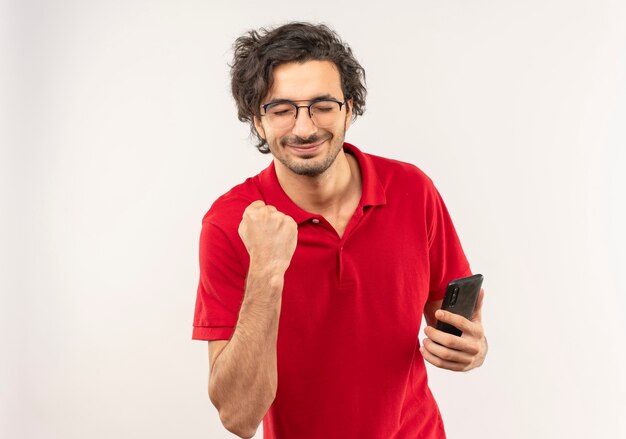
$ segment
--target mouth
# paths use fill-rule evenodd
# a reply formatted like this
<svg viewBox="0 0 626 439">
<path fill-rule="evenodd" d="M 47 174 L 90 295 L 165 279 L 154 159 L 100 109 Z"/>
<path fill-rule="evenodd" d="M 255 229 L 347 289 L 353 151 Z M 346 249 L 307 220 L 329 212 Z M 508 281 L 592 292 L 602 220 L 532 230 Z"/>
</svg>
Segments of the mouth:
<svg viewBox="0 0 626 439">
<path fill-rule="evenodd" d="M 317 143 L 311 144 L 296 144 L 298 145 L 287 144 L 286 146 L 290 149 L 296 152 L 306 154 L 310 154 L 316 152 L 320 149 L 321 145 L 327 140 L 323 140 L 323 141 Z"/>
</svg>

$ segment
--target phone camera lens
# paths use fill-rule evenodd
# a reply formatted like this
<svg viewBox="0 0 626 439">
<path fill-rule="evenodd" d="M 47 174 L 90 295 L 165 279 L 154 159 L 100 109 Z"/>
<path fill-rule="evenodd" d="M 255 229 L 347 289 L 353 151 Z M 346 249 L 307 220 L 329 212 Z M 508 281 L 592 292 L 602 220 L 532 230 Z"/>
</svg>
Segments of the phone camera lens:
<svg viewBox="0 0 626 439">
<path fill-rule="evenodd" d="M 450 300 L 449 306 L 451 306 L 451 307 L 455 305 L 457 301 L 459 291 L 459 287 L 455 287 L 452 293 Z"/>
</svg>

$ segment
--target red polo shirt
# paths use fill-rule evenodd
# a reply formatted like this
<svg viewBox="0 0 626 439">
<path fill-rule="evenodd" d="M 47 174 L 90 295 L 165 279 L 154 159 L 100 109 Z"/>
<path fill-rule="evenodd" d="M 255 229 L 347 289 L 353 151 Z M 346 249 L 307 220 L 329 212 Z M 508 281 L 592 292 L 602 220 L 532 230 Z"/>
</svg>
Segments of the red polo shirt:
<svg viewBox="0 0 626 439">
<path fill-rule="evenodd" d="M 276 397 L 263 421 L 265 439 L 390 439 L 443 438 L 445 434 L 439 411 L 428 386 L 424 361 L 419 351 L 419 330 L 426 301 L 442 299 L 448 281 L 472 274 L 444 203 L 430 179 L 415 166 L 363 153 L 346 142 L 343 149 L 357 158 L 361 169 L 363 190 L 359 204 L 341 239 L 323 216 L 306 212 L 293 203 L 279 185 L 273 164 L 216 200 L 204 218 L 200 240 L 200 275 L 192 338 L 202 340 L 230 339 L 237 321 L 249 262 L 249 257 L 237 231 L 244 209 L 253 201 L 259 199 L 292 217 L 298 224 L 298 244 L 285 277 L 277 342 L 278 389 Z"/>
</svg>

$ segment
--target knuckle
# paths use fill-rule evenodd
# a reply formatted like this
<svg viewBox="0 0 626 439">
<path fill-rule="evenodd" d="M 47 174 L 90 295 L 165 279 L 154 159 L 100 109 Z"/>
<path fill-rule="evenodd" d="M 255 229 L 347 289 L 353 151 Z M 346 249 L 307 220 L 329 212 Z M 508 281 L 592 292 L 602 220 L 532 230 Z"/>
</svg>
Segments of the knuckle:
<svg viewBox="0 0 626 439">
<path fill-rule="evenodd" d="M 283 220 L 286 225 L 289 229 L 293 230 L 297 229 L 297 224 L 294 219 L 290 216 L 286 215 L 283 215 Z"/>
<path fill-rule="evenodd" d="M 445 334 L 442 338 L 441 343 L 444 344 L 449 347 L 453 348 L 457 348 L 459 343 L 459 337 L 455 335 L 445 333 Z"/>
<path fill-rule="evenodd" d="M 468 350 L 467 350 L 470 354 L 475 355 L 479 353 L 480 352 L 480 348 L 479 343 L 475 342 L 473 342 L 468 345 Z"/>
<path fill-rule="evenodd" d="M 260 207 L 262 202 L 261 202 L 257 200 L 251 203 L 246 207 L 244 211 L 244 215 L 252 212 L 259 209 L 259 207 Z"/>
<path fill-rule="evenodd" d="M 465 317 L 460 317 L 456 325 L 462 332 L 473 332 L 473 327 L 470 321 L 464 318 Z"/>
<path fill-rule="evenodd" d="M 450 352 L 449 350 L 445 350 L 440 354 L 440 358 L 441 358 L 444 360 L 450 360 L 448 361 L 454 360 L 454 353 Z"/>
<path fill-rule="evenodd" d="M 451 342 L 451 347 L 454 349 L 461 351 L 466 351 L 468 346 L 467 343 L 466 339 L 461 336 L 462 337 L 457 337 L 453 340 Z"/>
<path fill-rule="evenodd" d="M 256 207 L 252 206 L 248 206 L 244 211 L 243 213 L 243 217 L 244 219 L 248 218 L 248 219 L 256 213 L 258 209 Z"/>
<path fill-rule="evenodd" d="M 462 344 L 458 336 L 451 336 L 449 340 L 448 339 L 446 345 L 451 349 L 458 350 L 462 350 L 461 348 Z"/>
</svg>

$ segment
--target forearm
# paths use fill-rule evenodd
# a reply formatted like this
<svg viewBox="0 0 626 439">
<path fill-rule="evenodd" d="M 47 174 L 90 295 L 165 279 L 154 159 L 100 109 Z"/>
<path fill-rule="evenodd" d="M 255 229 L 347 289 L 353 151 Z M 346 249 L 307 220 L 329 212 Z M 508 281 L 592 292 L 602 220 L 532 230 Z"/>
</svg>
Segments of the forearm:
<svg viewBox="0 0 626 439">
<path fill-rule="evenodd" d="M 248 275 L 245 295 L 241 307 L 237 324 L 232 338 L 217 358 L 210 374 L 209 383 L 209 391 L 210 399 L 218 410 L 224 426 L 230 431 L 243 437 L 252 437 L 275 398 L 277 387 L 277 364 L 276 345 L 282 297 L 283 276 L 251 269 Z"/>
</svg>

